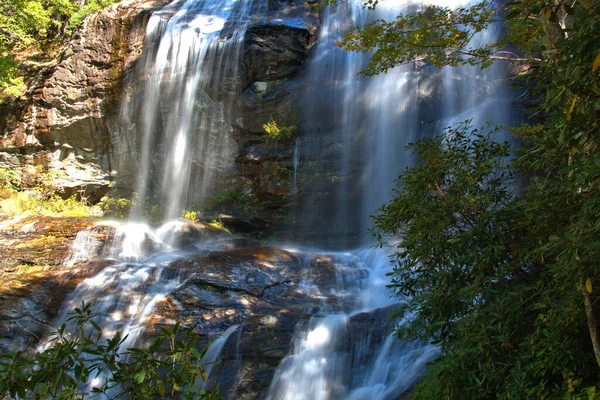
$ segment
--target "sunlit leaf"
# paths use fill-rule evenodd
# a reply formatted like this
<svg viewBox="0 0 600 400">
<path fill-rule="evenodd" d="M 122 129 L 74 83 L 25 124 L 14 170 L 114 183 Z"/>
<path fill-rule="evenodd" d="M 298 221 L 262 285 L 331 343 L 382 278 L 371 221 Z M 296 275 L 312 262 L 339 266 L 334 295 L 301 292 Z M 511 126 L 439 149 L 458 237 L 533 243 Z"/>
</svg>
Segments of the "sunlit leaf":
<svg viewBox="0 0 600 400">
<path fill-rule="evenodd" d="M 144 381 L 146 373 L 144 370 L 142 370 L 135 375 L 135 379 L 137 383 L 142 383 Z"/>
<path fill-rule="evenodd" d="M 592 283 L 590 278 L 588 278 L 585 283 L 586 289 L 588 293 L 591 293 L 593 288 L 592 287 Z"/>
<path fill-rule="evenodd" d="M 571 119 L 571 115 L 574 109 L 577 102 L 577 95 L 572 101 L 571 105 L 567 112 L 566 119 L 570 121 Z"/>
<path fill-rule="evenodd" d="M 599 67 L 600 69 L 600 52 L 598 52 L 598 53 L 594 59 L 593 64 L 593 69 L 594 73 Z"/>
</svg>

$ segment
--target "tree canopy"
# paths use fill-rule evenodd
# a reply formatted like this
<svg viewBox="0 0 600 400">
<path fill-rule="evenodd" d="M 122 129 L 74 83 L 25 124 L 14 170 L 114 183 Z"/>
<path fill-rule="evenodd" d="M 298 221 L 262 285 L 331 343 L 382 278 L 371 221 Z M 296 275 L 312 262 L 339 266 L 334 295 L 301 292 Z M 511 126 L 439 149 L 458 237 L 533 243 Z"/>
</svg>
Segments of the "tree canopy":
<svg viewBox="0 0 600 400">
<path fill-rule="evenodd" d="M 487 132 L 465 124 L 454 127 L 438 138 L 413 144 L 409 148 L 418 154 L 420 162 L 400 175 L 394 198 L 377 211 L 373 232 L 382 244 L 395 247 L 395 261 L 391 287 L 396 295 L 406 298 L 405 309 L 396 316 L 410 323 L 399 324 L 399 336 L 433 341 L 440 345 L 441 355 L 412 395 L 416 398 L 476 398 L 497 399 L 550 398 L 597 399 L 600 371 L 600 339 L 598 335 L 598 301 L 600 293 L 600 11 L 599 1 L 552 1 L 530 0 L 501 4 L 486 2 L 451 9 L 429 5 L 417 14 L 400 15 L 393 22 L 377 21 L 349 32 L 340 45 L 351 51 L 373 52 L 363 75 L 382 73 L 396 65 L 418 59 L 439 66 L 466 64 L 488 66 L 497 58 L 525 61 L 530 65 L 527 87 L 529 99 L 535 104 L 526 123 L 511 130 L 524 143 L 516 152 L 492 139 Z M 474 33 L 501 22 L 507 33 L 501 40 L 476 47 L 470 39 Z"/>
</svg>

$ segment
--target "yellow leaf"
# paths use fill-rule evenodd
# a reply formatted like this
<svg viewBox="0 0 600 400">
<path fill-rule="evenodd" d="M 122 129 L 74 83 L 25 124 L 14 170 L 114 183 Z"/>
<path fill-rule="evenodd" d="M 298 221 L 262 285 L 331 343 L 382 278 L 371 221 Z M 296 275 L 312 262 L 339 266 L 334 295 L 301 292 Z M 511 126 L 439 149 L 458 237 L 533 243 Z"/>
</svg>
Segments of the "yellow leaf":
<svg viewBox="0 0 600 400">
<path fill-rule="evenodd" d="M 575 148 L 574 146 L 571 150 L 571 155 L 575 155 L 577 152 L 576 146 Z"/>
<path fill-rule="evenodd" d="M 567 120 L 571 121 L 571 115 L 575 107 L 577 100 L 577 95 L 573 100 L 571 105 L 567 113 Z"/>
<path fill-rule="evenodd" d="M 541 255 L 541 264 L 544 264 L 545 260 L 543 255 Z"/>
<path fill-rule="evenodd" d="M 585 287 L 586 285 L 586 289 L 590 295 L 592 291 L 592 284 L 591 279 L 588 278 L 586 281 Z"/>
<path fill-rule="evenodd" d="M 545 15 L 548 20 L 551 16 L 553 11 L 552 8 L 547 8 L 545 11 Z"/>
<path fill-rule="evenodd" d="M 593 69 L 594 73 L 599 67 L 600 69 L 600 53 L 599 51 L 595 58 L 593 62 Z"/>
</svg>

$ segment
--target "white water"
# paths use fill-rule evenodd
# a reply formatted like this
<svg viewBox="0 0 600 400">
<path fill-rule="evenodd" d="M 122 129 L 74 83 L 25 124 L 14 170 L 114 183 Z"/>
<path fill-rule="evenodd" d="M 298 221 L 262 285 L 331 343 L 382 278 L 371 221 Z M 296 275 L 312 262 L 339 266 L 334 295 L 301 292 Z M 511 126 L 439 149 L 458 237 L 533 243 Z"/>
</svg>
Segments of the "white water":
<svg viewBox="0 0 600 400">
<path fill-rule="evenodd" d="M 281 362 L 267 395 L 267 399 L 278 400 L 378 399 L 393 399 L 416 383 L 425 369 L 425 364 L 436 357 L 437 351 L 435 346 L 415 342 L 409 343 L 401 342 L 391 336 L 392 324 L 385 324 L 385 316 L 389 310 L 382 310 L 383 316 L 361 324 L 361 318 L 378 308 L 392 306 L 397 299 L 390 298 L 385 275 L 390 269 L 389 258 L 379 250 L 366 249 L 347 253 L 335 253 L 337 282 L 334 292 L 341 300 L 334 306 L 323 305 L 324 313 L 311 318 L 307 325 L 296 331 L 293 352 Z"/>
<path fill-rule="evenodd" d="M 368 61 L 368 55 L 345 52 L 334 45 L 347 29 L 376 18 L 391 20 L 398 14 L 416 11 L 421 6 L 417 3 L 382 2 L 374 14 L 364 10 L 361 1 L 351 1 L 326 9 L 318 46 L 308 70 L 309 88 L 319 88 L 309 92 L 304 124 L 305 136 L 301 138 L 299 158 L 317 167 L 308 168 L 306 173 L 323 177 L 312 184 L 304 198 L 299 199 L 299 213 L 304 220 L 299 226 L 318 244 L 333 237 L 344 245 L 369 242 L 364 236 L 370 224 L 369 216 L 390 197 L 398 173 L 416 161 L 403 148 L 410 142 L 438 134 L 447 127 L 467 119 L 477 128 L 488 122 L 500 124 L 509 123 L 511 95 L 503 82 L 506 66 L 499 62 L 485 70 L 468 66 L 438 70 L 429 66 L 413 64 L 399 66 L 382 75 L 369 78 L 358 78 L 356 73 Z M 358 312 L 370 312 L 390 304 L 386 273 L 392 268 L 383 252 L 372 250 L 358 250 L 349 255 L 359 260 L 343 262 L 338 267 L 339 282 L 338 296 L 356 299 L 344 310 L 331 310 L 323 315 L 314 317 L 297 331 L 292 352 L 280 365 L 267 397 L 274 400 L 376 399 L 381 400 L 394 399 L 414 384 L 436 354 L 436 347 L 417 343 L 402 343 L 389 336 L 377 342 L 372 332 L 365 336 L 355 335 L 352 321 Z M 487 43 L 497 38 L 499 27 L 495 25 L 472 40 Z M 456 2 L 438 0 L 438 5 L 454 7 Z M 361 267 L 368 270 L 368 279 L 359 279 Z M 320 160 L 331 161 L 321 166 Z"/>
<path fill-rule="evenodd" d="M 223 107 L 209 95 L 218 98 L 223 75 L 236 73 L 243 36 L 248 23 L 252 1 L 228 0 L 189 0 L 174 2 L 152 15 L 147 26 L 144 57 L 139 64 L 139 78 L 146 83 L 138 96 L 124 102 L 121 113 L 124 126 L 135 124 L 141 133 L 140 162 L 136 189 L 138 200 L 132 213 L 132 220 L 143 220 L 145 202 L 149 197 L 166 207 L 163 216 L 168 222 L 155 231 L 142 222 L 117 225 L 111 244 L 106 242 L 101 258 L 115 261 L 96 275 L 81 282 L 64 303 L 59 314 L 58 325 L 62 324 L 70 313 L 84 301 L 92 305 L 93 318 L 102 328 L 104 339 L 119 333 L 125 339 L 122 350 L 136 345 L 157 304 L 164 300 L 190 277 L 190 269 L 173 267 L 173 261 L 185 258 L 187 253 L 173 249 L 174 233 L 183 223 L 174 219 L 180 217 L 191 190 L 200 198 L 209 190 L 223 159 L 230 156 L 222 151 L 225 139 L 221 137 L 223 124 Z M 77 236 L 70 264 L 86 259 L 103 245 L 96 242 L 91 231 Z M 212 365 L 219 356 L 220 348 L 209 350 L 207 362 Z M 197 253 L 210 243 L 198 243 Z M 191 269 L 199 266 L 192 262 Z"/>
</svg>

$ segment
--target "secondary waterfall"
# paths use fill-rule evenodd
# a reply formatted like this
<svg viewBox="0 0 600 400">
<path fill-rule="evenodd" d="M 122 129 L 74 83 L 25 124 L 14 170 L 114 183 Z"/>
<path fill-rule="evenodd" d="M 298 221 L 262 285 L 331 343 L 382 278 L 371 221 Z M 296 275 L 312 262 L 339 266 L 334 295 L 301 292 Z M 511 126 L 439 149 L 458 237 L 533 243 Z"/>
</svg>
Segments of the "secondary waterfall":
<svg viewBox="0 0 600 400">
<path fill-rule="evenodd" d="M 160 215 L 167 219 L 179 218 L 186 204 L 204 201 L 214 181 L 229 168 L 233 154 L 228 153 L 226 143 L 231 129 L 224 121 L 225 110 L 221 101 L 227 96 L 226 85 L 234 85 L 239 61 L 240 48 L 253 5 L 252 1 L 228 0 L 188 0 L 175 2 L 152 15 L 147 27 L 144 58 L 139 64 L 139 75 L 145 83 L 139 95 L 124 105 L 121 113 L 124 126 L 135 125 L 141 134 L 139 169 L 136 188 L 138 200 L 132 215 L 133 219 L 141 219 L 147 202 L 162 209 Z"/>
<path fill-rule="evenodd" d="M 386 321 L 387 314 L 393 309 L 395 299 L 390 299 L 386 288 L 387 280 L 385 276 L 390 266 L 387 255 L 380 251 L 371 249 L 365 249 L 347 253 L 333 254 L 338 259 L 334 292 L 340 300 L 334 305 L 323 304 L 321 313 L 317 314 L 296 332 L 293 352 L 281 362 L 266 398 L 273 400 L 382 399 L 393 399 L 414 385 L 425 368 L 425 364 L 435 358 L 437 351 L 435 346 L 414 342 L 400 342 L 391 335 L 392 324 Z M 362 320 L 367 314 L 371 318 L 366 325 Z"/>
<path fill-rule="evenodd" d="M 383 76 L 364 78 L 355 75 L 368 59 L 368 55 L 344 52 L 335 45 L 345 30 L 375 18 L 393 19 L 399 12 L 418 11 L 419 4 L 381 4 L 373 14 L 365 10 L 361 2 L 352 0 L 324 10 L 320 36 L 303 80 L 307 89 L 302 99 L 300 128 L 293 152 L 293 189 L 297 194 L 298 233 L 302 243 L 318 248 L 342 248 L 347 251 L 327 253 L 335 268 L 335 285 L 321 288 L 309 275 L 297 280 L 270 280 L 275 261 L 238 266 L 224 280 L 233 287 L 218 287 L 242 305 L 268 300 L 267 289 L 282 288 L 322 302 L 305 310 L 293 336 L 292 348 L 277 368 L 266 396 L 274 400 L 393 399 L 413 386 L 437 350 L 426 343 L 402 343 L 389 335 L 394 326 L 384 318 L 402 299 L 389 299 L 386 274 L 392 268 L 385 252 L 370 249 L 365 233 L 369 226 L 368 216 L 388 198 L 399 171 L 415 162 L 403 148 L 410 142 L 439 133 L 444 127 L 467 118 L 475 118 L 474 123 L 510 121 L 511 94 L 501 86 L 505 67 L 499 64 L 485 71 L 470 67 L 436 69 L 423 63 L 398 66 Z M 174 2 L 149 18 L 144 54 L 139 64 L 140 86 L 126 93 L 121 114 L 124 135 L 140 131 L 138 176 L 135 190 L 139 199 L 131 219 L 143 220 L 147 201 L 163 208 L 161 216 L 169 221 L 180 217 L 187 205 L 205 201 L 216 182 L 226 173 L 234 156 L 223 143 L 232 139 L 232 127 L 226 119 L 227 101 L 239 83 L 238 70 L 244 35 L 254 12 L 266 9 L 266 2 L 238 0 L 191 0 Z M 157 230 L 140 223 L 121 228 L 105 256 L 112 265 L 81 283 L 65 304 L 62 317 L 83 299 L 96 301 L 95 310 L 106 333 L 129 334 L 127 345 L 135 345 L 156 304 L 205 271 L 195 257 L 224 249 L 217 244 L 209 249 L 199 236 L 184 249 L 177 249 L 174 238 L 182 222 L 172 221 Z M 218 360 L 224 347 L 260 321 L 246 325 L 235 322 L 215 329 L 224 333 L 209 352 L 211 362 Z M 192 291 L 217 303 L 214 282 L 204 277 Z M 88 239 L 82 236 L 72 262 L 85 258 Z M 266 283 L 258 294 L 238 285 L 254 285 L 262 280 Z M 488 41 L 497 33 L 491 29 L 476 40 Z M 271 314 L 260 319 L 266 321 L 278 321 Z M 317 252 L 306 251 L 308 263 Z M 223 257 L 232 260 L 240 254 L 231 253 Z M 236 314 L 233 307 L 222 312 Z M 318 268 L 301 265 L 297 269 Z"/>
</svg>

